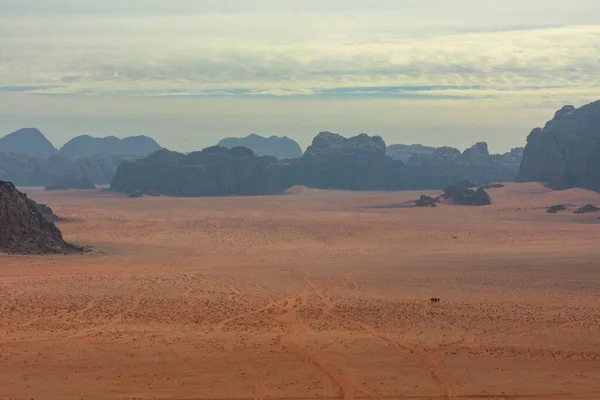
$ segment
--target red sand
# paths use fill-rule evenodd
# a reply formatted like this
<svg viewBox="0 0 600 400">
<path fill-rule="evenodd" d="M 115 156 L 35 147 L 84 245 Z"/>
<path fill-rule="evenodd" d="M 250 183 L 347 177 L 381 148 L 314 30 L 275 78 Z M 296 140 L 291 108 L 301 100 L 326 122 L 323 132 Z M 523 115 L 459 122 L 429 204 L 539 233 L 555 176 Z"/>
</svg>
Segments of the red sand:
<svg viewBox="0 0 600 400">
<path fill-rule="evenodd" d="M 78 256 L 19 257 L 0 255 L 0 399 L 384 399 L 600 399 L 600 214 L 545 213 L 545 208 L 554 204 L 600 204 L 600 195 L 582 190 L 552 192 L 537 184 L 508 184 L 506 188 L 489 190 L 495 204 L 479 208 L 444 205 L 430 210 L 401 206 L 421 193 L 347 193 L 294 188 L 287 196 L 186 199 L 153 198 L 131 199 L 95 192 L 47 192 L 28 188 L 29 196 L 51 206 L 60 215 L 74 220 L 59 225 L 68 241 L 94 246 L 94 253 Z M 430 304 L 429 297 L 441 297 L 441 304 Z"/>
</svg>

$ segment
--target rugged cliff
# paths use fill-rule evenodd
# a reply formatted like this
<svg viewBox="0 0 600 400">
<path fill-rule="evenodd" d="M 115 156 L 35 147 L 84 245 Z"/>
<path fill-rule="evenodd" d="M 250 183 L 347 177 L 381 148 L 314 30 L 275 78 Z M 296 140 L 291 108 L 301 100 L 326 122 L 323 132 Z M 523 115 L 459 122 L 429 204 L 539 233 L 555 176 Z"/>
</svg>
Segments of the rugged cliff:
<svg viewBox="0 0 600 400">
<path fill-rule="evenodd" d="M 532 181 L 544 182 L 554 189 L 565 189 L 575 187 L 580 187 L 600 191 L 600 100 L 579 108 L 572 106 L 565 106 L 555 113 L 554 118 L 546 123 L 545 128 L 536 128 L 528 136 L 522 162 L 517 175 L 517 181 L 523 182 Z"/>
</svg>

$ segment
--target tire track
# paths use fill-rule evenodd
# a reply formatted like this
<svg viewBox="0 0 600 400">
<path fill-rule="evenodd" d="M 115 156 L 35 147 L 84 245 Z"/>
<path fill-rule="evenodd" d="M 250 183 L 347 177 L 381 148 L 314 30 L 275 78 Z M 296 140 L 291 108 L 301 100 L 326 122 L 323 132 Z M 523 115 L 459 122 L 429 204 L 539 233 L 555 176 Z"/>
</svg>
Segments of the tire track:
<svg viewBox="0 0 600 400">
<path fill-rule="evenodd" d="M 313 290 L 316 295 L 321 299 L 325 307 L 323 311 L 324 314 L 340 321 L 357 325 L 374 336 L 382 339 L 390 343 L 398 346 L 418 356 L 430 369 L 436 379 L 441 383 L 445 390 L 447 400 L 453 400 L 459 399 L 458 391 L 455 385 L 447 377 L 443 369 L 435 358 L 425 351 L 417 347 L 378 330 L 373 326 L 363 322 L 339 316 L 333 312 L 335 305 L 325 293 L 330 287 L 320 287 L 310 280 L 310 276 L 305 272 L 304 280 Z M 353 273 L 347 273 L 343 279 L 347 279 Z"/>
</svg>

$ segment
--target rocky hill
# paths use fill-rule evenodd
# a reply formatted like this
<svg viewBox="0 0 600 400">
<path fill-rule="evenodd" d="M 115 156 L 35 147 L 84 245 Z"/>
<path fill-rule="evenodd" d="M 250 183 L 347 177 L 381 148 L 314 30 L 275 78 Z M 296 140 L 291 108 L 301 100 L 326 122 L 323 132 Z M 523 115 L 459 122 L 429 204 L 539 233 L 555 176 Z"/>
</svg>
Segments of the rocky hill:
<svg viewBox="0 0 600 400">
<path fill-rule="evenodd" d="M 94 184 L 109 184 L 120 162 L 133 160 L 137 158 L 130 156 L 104 155 L 97 155 L 89 157 L 74 159 L 58 155 L 54 155 L 47 159 L 36 158 L 25 154 L 11 153 L 0 153 L 0 180 L 11 181 L 19 186 L 45 186 L 66 175 L 82 176 L 87 178 Z"/>
<path fill-rule="evenodd" d="M 32 128 L 23 128 L 7 135 L 0 139 L 0 153 L 4 153 L 11 152 L 21 154 L 25 154 L 37 158 L 46 159 L 57 153 L 57 149 L 52 144 L 38 129 Z"/>
<path fill-rule="evenodd" d="M 82 158 L 97 155 L 124 155 L 144 157 L 161 148 L 159 144 L 153 139 L 144 135 L 128 137 L 121 139 L 114 136 L 110 136 L 102 138 L 97 138 L 86 135 L 74 137 L 59 150 L 60 155 L 72 158 Z"/>
<path fill-rule="evenodd" d="M 396 161 L 386 155 L 386 145 L 381 137 L 362 134 L 348 139 L 338 134 L 329 132 L 321 132 L 315 137 L 303 156 L 290 162 L 285 173 L 286 181 L 285 186 L 302 185 L 319 189 L 368 190 L 402 190 L 408 188 L 405 167 L 401 161 Z"/>
<path fill-rule="evenodd" d="M 522 161 L 517 176 L 517 181 L 522 182 L 537 181 L 547 183 L 552 189 L 565 189 L 577 187 L 600 191 L 600 100 L 582 107 L 565 106 L 555 113 L 554 118 L 546 123 L 543 128 L 535 128 L 528 137 Z"/>
<path fill-rule="evenodd" d="M 24 194 L 17 190 L 12 183 L 0 180 L 0 251 L 15 254 L 35 254 L 80 252 L 82 248 L 66 243 L 63 239 L 60 230 L 51 222 L 46 219 L 40 212 L 37 205 Z"/>
<path fill-rule="evenodd" d="M 521 161 L 523 148 L 516 148 L 506 154 L 490 154 L 486 142 L 480 142 L 461 153 L 458 149 L 450 147 L 439 147 L 432 153 L 413 154 L 409 159 L 406 165 L 410 188 L 416 190 L 440 189 L 453 182 L 467 180 L 477 185 L 493 182 L 514 181 Z"/>
<path fill-rule="evenodd" d="M 123 193 L 153 193 L 186 197 L 241 195 L 262 195 L 278 193 L 283 190 L 282 186 L 281 169 L 275 157 L 257 157 L 251 150 L 241 147 L 228 149 L 215 146 L 186 155 L 166 150 L 160 150 L 143 159 L 132 162 L 126 162 L 120 165 L 111 184 L 111 189 Z"/>
<path fill-rule="evenodd" d="M 251 150 L 258 156 L 273 156 L 281 159 L 290 158 L 297 158 L 302 156 L 302 150 L 298 143 L 287 137 L 272 136 L 267 138 L 255 134 L 251 134 L 243 138 L 234 138 L 234 137 L 222 139 L 217 145 L 219 147 L 229 148 L 230 149 L 236 147 L 245 147 Z"/>
<path fill-rule="evenodd" d="M 390 157 L 395 160 L 400 160 L 406 164 L 410 158 L 414 154 L 423 154 L 428 155 L 432 154 L 436 151 L 435 147 L 426 146 L 419 144 L 406 145 L 404 144 L 395 144 L 387 146 L 386 153 Z"/>
</svg>

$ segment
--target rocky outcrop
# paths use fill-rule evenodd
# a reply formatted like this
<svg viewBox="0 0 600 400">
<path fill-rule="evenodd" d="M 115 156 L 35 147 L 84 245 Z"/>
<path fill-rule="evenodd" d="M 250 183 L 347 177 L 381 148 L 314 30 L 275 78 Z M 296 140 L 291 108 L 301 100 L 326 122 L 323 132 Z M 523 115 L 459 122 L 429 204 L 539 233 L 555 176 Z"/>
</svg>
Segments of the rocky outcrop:
<svg viewBox="0 0 600 400">
<path fill-rule="evenodd" d="M 367 190 L 400 190 L 407 189 L 407 179 L 404 164 L 400 161 L 392 160 L 386 153 L 386 145 L 381 137 L 362 134 L 348 139 L 338 134 L 327 132 L 322 132 L 314 138 L 311 145 L 300 159 L 291 160 L 285 172 L 285 186 L 302 185 L 318 189 Z"/>
<path fill-rule="evenodd" d="M 581 207 L 574 211 L 574 213 L 579 214 L 588 213 L 592 213 L 600 211 L 600 208 L 595 206 L 591 204 L 587 204 L 582 207 Z"/>
<path fill-rule="evenodd" d="M 230 149 L 236 147 L 245 147 L 251 150 L 258 156 L 272 156 L 281 159 L 301 157 L 303 153 L 301 148 L 297 142 L 287 137 L 272 136 L 267 138 L 255 134 L 251 134 L 243 138 L 238 138 L 232 137 L 223 139 L 216 145 L 219 147 L 229 148 Z"/>
<path fill-rule="evenodd" d="M 24 154 L 10 153 L 0 153 L 0 179 L 12 182 L 19 186 L 44 186 L 53 182 L 66 175 L 83 176 L 96 184 L 109 184 L 119 164 L 127 160 L 133 160 L 137 158 L 130 156 L 100 155 L 77 159 L 73 159 L 55 154 L 48 159 L 35 158 Z"/>
<path fill-rule="evenodd" d="M 412 155 L 415 154 L 431 155 L 436 151 L 435 147 L 426 146 L 419 144 L 406 145 L 404 144 L 396 144 L 394 145 L 388 145 L 386 150 L 386 154 L 395 160 L 400 160 L 406 164 L 409 160 Z"/>
<path fill-rule="evenodd" d="M 72 158 L 83 158 L 98 155 L 104 155 L 131 156 L 144 157 L 161 148 L 161 146 L 153 139 L 144 135 L 128 137 L 121 139 L 114 136 L 110 136 L 101 138 L 92 137 L 88 135 L 82 135 L 72 139 L 63 146 L 59 151 L 60 155 Z"/>
<path fill-rule="evenodd" d="M 419 199 L 415 202 L 415 207 L 437 207 L 437 203 L 438 201 L 437 199 L 430 196 L 425 195 L 421 195 Z"/>
<path fill-rule="evenodd" d="M 547 183 L 552 189 L 564 189 L 578 187 L 600 191 L 600 100 L 577 109 L 573 106 L 566 106 L 556 112 L 554 118 L 546 123 L 543 128 L 535 128 L 528 136 L 522 162 L 519 169 L 516 180 L 520 182 L 534 181 Z"/>
<path fill-rule="evenodd" d="M 516 148 L 505 154 L 490 154 L 486 142 L 480 142 L 461 153 L 458 149 L 450 147 L 440 147 L 432 153 L 413 154 L 408 161 L 406 167 L 409 178 L 409 187 L 414 190 L 426 190 L 441 189 L 446 185 L 456 181 L 467 180 L 479 185 L 493 182 L 514 181 L 522 156 L 522 148 Z"/>
<path fill-rule="evenodd" d="M 462 205 L 480 206 L 491 205 L 491 198 L 482 186 L 477 187 L 477 189 L 472 189 L 475 185 L 468 181 L 461 181 L 456 183 L 444 186 L 442 197 L 451 200 L 453 204 Z"/>
<path fill-rule="evenodd" d="M 257 157 L 251 150 L 241 147 L 228 149 L 215 146 L 186 155 L 166 150 L 160 150 L 143 159 L 132 162 L 126 162 L 120 165 L 111 184 L 111 190 L 123 193 L 157 193 L 171 196 L 190 197 L 240 195 L 264 195 L 282 192 L 282 171 L 275 157 Z"/>
<path fill-rule="evenodd" d="M 52 144 L 38 129 L 32 128 L 23 128 L 11 133 L 0 139 L 0 153 L 6 153 L 11 152 L 19 154 L 25 154 L 29 156 L 42 159 L 46 159 L 57 153 L 57 149 Z"/>
<path fill-rule="evenodd" d="M 546 212 L 549 213 L 557 213 L 558 211 L 562 211 L 566 210 L 566 209 L 565 205 L 560 204 L 558 205 L 554 205 L 549 207 Z"/>
<path fill-rule="evenodd" d="M 45 191 L 64 190 L 72 190 L 70 189 L 81 190 L 96 189 L 96 187 L 91 181 L 84 177 L 77 177 L 73 175 L 68 175 L 63 177 L 62 177 L 53 183 L 45 186 Z"/>
<path fill-rule="evenodd" d="M 59 229 L 42 215 L 34 202 L 27 198 L 26 194 L 19 192 L 11 182 L 0 181 L 0 251 L 15 254 L 35 254 L 80 252 L 83 248 L 65 243 Z"/>
</svg>

